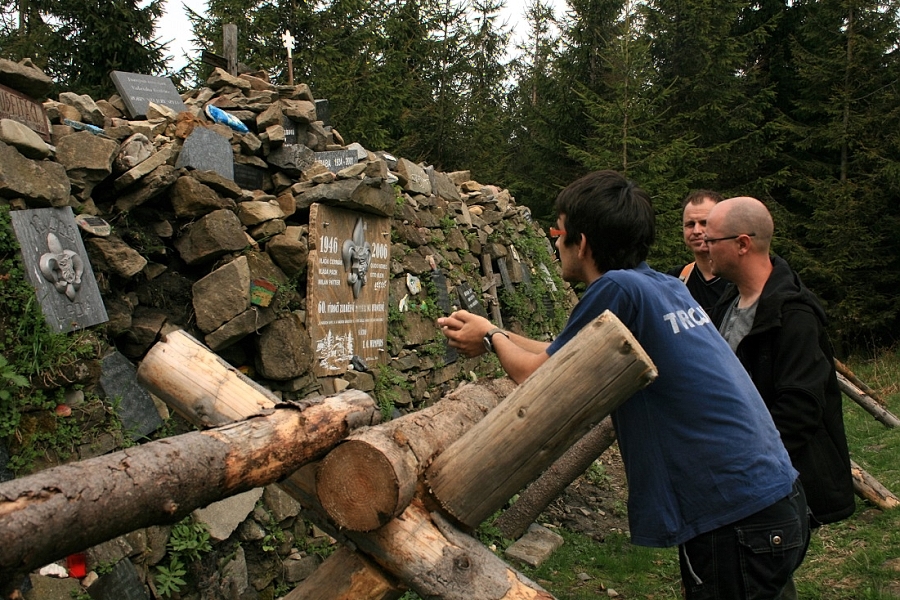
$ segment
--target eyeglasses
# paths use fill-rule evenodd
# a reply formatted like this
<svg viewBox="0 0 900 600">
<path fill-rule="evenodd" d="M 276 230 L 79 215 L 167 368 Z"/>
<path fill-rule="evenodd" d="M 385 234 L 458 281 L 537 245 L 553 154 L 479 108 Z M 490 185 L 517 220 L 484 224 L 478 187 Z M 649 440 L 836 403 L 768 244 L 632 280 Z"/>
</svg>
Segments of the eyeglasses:
<svg viewBox="0 0 900 600">
<path fill-rule="evenodd" d="M 738 234 L 736 235 L 717 238 L 709 238 L 704 235 L 703 241 L 708 244 L 721 241 L 737 239 L 743 235 L 747 235 L 749 237 L 755 237 L 756 233 L 748 233 L 746 234 Z"/>
<path fill-rule="evenodd" d="M 550 227 L 550 237 L 555 239 L 566 235 L 566 231 L 561 229 L 553 228 L 555 227 Z"/>
</svg>

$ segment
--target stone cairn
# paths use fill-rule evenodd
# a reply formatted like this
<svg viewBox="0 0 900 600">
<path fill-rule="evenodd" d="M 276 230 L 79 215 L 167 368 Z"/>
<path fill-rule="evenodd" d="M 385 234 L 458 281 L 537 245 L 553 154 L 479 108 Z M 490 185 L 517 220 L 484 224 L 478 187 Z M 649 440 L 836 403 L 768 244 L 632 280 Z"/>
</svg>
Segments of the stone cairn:
<svg viewBox="0 0 900 600">
<path fill-rule="evenodd" d="M 447 173 L 353 143 L 347 145 L 338 131 L 317 120 L 315 100 L 308 85 L 273 85 L 262 71 L 233 76 L 217 68 L 203 88 L 181 95 L 187 111 L 179 112 L 151 103 L 143 120 L 129 120 L 121 97 L 97 100 L 67 91 L 42 103 L 50 122 L 50 144 L 16 119 L 0 119 L 0 202 L 14 210 L 71 206 L 78 215 L 100 217 L 82 224 L 81 233 L 110 320 L 98 329 L 110 346 L 137 363 L 166 331 L 182 328 L 279 397 L 290 400 L 353 389 L 373 393 L 379 370 L 351 369 L 336 377 L 317 377 L 309 370 L 313 353 L 306 330 L 306 284 L 310 205 L 320 203 L 391 218 L 389 366 L 405 383 L 392 389 L 394 414 L 412 411 L 436 401 L 459 381 L 485 369 L 485 361 L 458 358 L 444 346 L 432 314 L 419 310 L 399 311 L 404 296 L 417 308 L 429 291 L 413 294 L 407 279 L 442 274 L 453 307 L 462 305 L 456 294 L 459 284 L 471 284 L 475 297 L 495 320 L 501 313 L 498 289 L 511 291 L 540 278 L 554 294 L 530 309 L 529 324 L 513 316 L 503 326 L 520 332 L 551 331 L 552 303 L 568 305 L 575 300 L 552 261 L 538 261 L 513 242 L 528 236 L 552 256 L 550 243 L 525 206 L 518 206 L 507 190 L 473 181 L 467 171 Z M 310 574 L 320 559 L 296 547 L 317 533 L 298 516 L 301 507 L 275 485 L 229 499 L 194 516 L 207 522 L 215 548 L 224 548 L 218 562 L 204 561 L 197 576 L 206 588 L 191 598 L 273 598 Z M 117 577 L 106 596 L 91 588 L 92 597 L 125 597 L 118 585 L 132 585 L 135 598 L 156 595 L 153 574 L 165 553 L 170 527 L 151 527 L 88 550 L 88 577 L 80 581 L 32 575 L 26 598 L 65 598 L 97 580 L 98 571 Z M 28 60 L 17 63 L 0 59 L 0 84 L 34 98 L 46 98 L 53 82 Z M 231 145 L 227 156 L 205 156 L 205 147 L 184 149 L 192 133 L 204 129 L 214 132 Z M 214 169 L 194 169 L 190 153 L 213 163 L 253 172 L 257 183 L 247 190 Z M 277 291 L 268 307 L 249 311 L 247 281 L 259 278 L 275 283 Z M 335 172 L 314 159 L 316 152 L 355 151 L 357 160 Z M 248 128 L 246 134 L 207 118 L 207 104 L 225 110 Z M 72 383 L 88 390 L 97 383 L 98 368 L 84 368 Z M 94 446 L 70 457 L 74 461 L 98 454 Z M 289 118 L 296 133 L 284 130 Z"/>
</svg>

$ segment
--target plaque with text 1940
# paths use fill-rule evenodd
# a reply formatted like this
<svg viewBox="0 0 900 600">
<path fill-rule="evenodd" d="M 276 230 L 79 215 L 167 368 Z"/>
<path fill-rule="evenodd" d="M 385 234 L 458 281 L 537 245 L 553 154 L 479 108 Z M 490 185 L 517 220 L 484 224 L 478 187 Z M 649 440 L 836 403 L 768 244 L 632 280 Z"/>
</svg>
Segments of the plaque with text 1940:
<svg viewBox="0 0 900 600">
<path fill-rule="evenodd" d="M 0 119 L 12 119 L 25 125 L 37 133 L 46 142 L 51 142 L 50 124 L 43 104 L 17 91 L 0 84 Z"/>
<path fill-rule="evenodd" d="M 54 332 L 61 333 L 92 326 L 108 321 L 108 316 L 73 214 L 71 207 L 10 211 L 13 229 L 20 246 L 29 281 L 34 288 L 47 323 Z"/>
<path fill-rule="evenodd" d="M 390 276 L 390 219 L 315 203 L 310 208 L 310 236 L 309 271 L 307 279 L 307 323 L 315 354 L 314 373 L 318 376 L 336 375 L 347 371 L 352 359 L 357 357 L 370 367 L 387 361 L 386 341 L 388 292 Z"/>
<path fill-rule="evenodd" d="M 359 161 L 357 152 L 354 150 L 338 150 L 334 151 L 315 152 L 315 160 L 323 164 L 331 171 L 335 173 L 343 169 L 356 164 Z"/>
<path fill-rule="evenodd" d="M 166 77 L 160 77 L 120 71 L 111 71 L 110 76 L 131 117 L 136 118 L 145 116 L 150 102 L 169 107 L 178 112 L 186 111 L 187 109 L 172 81 Z"/>
</svg>

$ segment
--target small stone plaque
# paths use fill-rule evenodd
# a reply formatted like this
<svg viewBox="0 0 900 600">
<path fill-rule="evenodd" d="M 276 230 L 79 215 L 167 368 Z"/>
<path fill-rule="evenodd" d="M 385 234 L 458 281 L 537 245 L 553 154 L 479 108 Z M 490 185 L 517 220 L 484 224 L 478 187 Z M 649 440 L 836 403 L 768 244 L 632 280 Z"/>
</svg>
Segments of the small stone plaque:
<svg viewBox="0 0 900 600">
<path fill-rule="evenodd" d="M 234 181 L 234 154 L 230 143 L 226 138 L 211 130 L 204 127 L 195 127 L 184 143 L 175 165 L 175 168 L 187 167 L 199 170 L 213 171 L 229 180 Z"/>
<path fill-rule="evenodd" d="M 126 106 L 127 111 L 132 118 L 145 117 L 150 102 L 172 108 L 176 112 L 182 112 L 188 110 L 170 78 L 146 75 L 119 71 L 111 71 L 110 76 L 118 92 Z"/>
<path fill-rule="evenodd" d="M 234 163 L 233 168 L 234 182 L 243 189 L 252 191 L 262 189 L 264 182 L 264 171 L 258 167 L 253 166 L 240 163 Z"/>
<path fill-rule="evenodd" d="M 326 99 L 317 99 L 315 102 L 317 120 L 322 122 L 323 127 L 331 127 L 330 118 L 330 112 L 329 101 Z"/>
<path fill-rule="evenodd" d="M 438 306 L 444 314 L 448 314 L 452 311 L 452 307 L 447 289 L 446 277 L 440 269 L 434 269 L 431 273 L 432 282 L 435 286 L 437 297 L 435 300 Z"/>
<path fill-rule="evenodd" d="M 297 123 L 292 119 L 285 115 L 283 115 L 282 124 L 285 138 L 283 143 L 287 145 L 295 145 L 298 143 L 297 130 Z"/>
<path fill-rule="evenodd" d="M 337 150 L 337 151 L 315 152 L 315 160 L 323 164 L 331 171 L 335 173 L 343 169 L 356 164 L 358 161 L 358 156 L 356 150 Z"/>
<path fill-rule="evenodd" d="M 80 234 L 70 207 L 13 211 L 10 212 L 13 229 L 20 245 L 28 279 L 35 290 L 47 323 L 54 332 L 61 333 L 92 326 L 109 320 Z"/>
<path fill-rule="evenodd" d="M 141 580 L 133 563 L 129 559 L 125 558 L 116 563 L 112 570 L 95 581 L 88 589 L 88 595 L 94 600 L 150 600 L 146 587 Z"/>
<path fill-rule="evenodd" d="M 102 218 L 94 216 L 81 214 L 83 215 L 76 215 L 75 220 L 79 227 L 85 231 L 99 237 L 106 237 L 110 235 L 111 231 L 111 226 Z"/>
<path fill-rule="evenodd" d="M 12 119 L 25 125 L 37 133 L 44 141 L 49 143 L 51 139 L 50 125 L 43 104 L 17 91 L 0 84 L 0 119 Z"/>
<path fill-rule="evenodd" d="M 474 291 L 468 283 L 462 282 L 457 287 L 457 291 L 462 307 L 466 310 L 472 313 L 486 318 L 488 317 L 487 312 Z"/>
<path fill-rule="evenodd" d="M 124 355 L 116 351 L 103 358 L 101 364 L 100 387 L 104 396 L 112 402 L 118 401 L 118 415 L 122 422 L 124 428 L 135 441 L 157 430 L 163 422 L 150 395 L 137 381 L 136 369 Z"/>
</svg>

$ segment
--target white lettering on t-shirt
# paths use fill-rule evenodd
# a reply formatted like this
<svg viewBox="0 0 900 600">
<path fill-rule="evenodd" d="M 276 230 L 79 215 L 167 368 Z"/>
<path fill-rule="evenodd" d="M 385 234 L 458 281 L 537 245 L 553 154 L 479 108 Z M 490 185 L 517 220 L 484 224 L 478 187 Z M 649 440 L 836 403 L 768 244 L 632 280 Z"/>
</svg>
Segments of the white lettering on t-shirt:
<svg viewBox="0 0 900 600">
<path fill-rule="evenodd" d="M 663 320 L 669 323 L 672 328 L 673 333 L 677 334 L 684 330 L 711 323 L 710 319 L 700 307 L 693 307 L 687 311 L 679 310 L 663 315 Z"/>
</svg>

